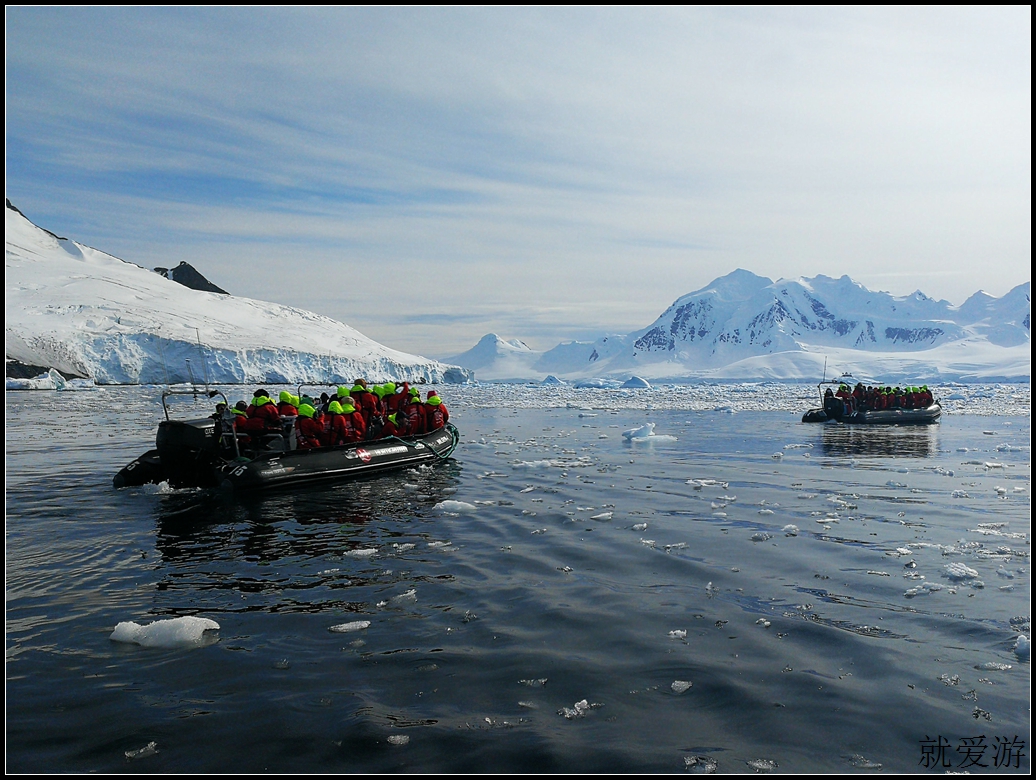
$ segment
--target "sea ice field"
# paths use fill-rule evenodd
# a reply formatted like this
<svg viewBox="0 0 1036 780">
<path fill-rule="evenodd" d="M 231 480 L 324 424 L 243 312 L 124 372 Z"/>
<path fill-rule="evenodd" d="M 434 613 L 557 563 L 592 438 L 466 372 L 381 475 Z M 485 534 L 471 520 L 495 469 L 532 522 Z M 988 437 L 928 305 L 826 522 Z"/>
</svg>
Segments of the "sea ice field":
<svg viewBox="0 0 1036 780">
<path fill-rule="evenodd" d="M 439 385 L 462 441 L 450 462 L 340 484 L 243 497 L 157 485 L 114 490 L 113 474 L 152 444 L 161 412 L 159 387 L 104 387 L 6 392 L 7 771 L 12 772 L 346 772 L 1029 773 L 1030 764 L 1031 417 L 1029 385 L 954 385 L 935 388 L 946 412 L 938 426 L 900 427 L 802 424 L 801 413 L 816 402 L 815 386 L 754 383 L 613 390 L 531 385 Z M 254 388 L 228 387 L 233 402 Z"/>
</svg>

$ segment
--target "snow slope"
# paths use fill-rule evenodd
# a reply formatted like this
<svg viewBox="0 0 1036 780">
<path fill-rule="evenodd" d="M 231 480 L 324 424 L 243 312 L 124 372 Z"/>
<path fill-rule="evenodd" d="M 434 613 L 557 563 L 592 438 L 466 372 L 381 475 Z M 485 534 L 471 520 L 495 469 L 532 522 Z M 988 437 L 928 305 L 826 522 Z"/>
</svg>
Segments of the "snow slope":
<svg viewBox="0 0 1036 780">
<path fill-rule="evenodd" d="M 521 365 L 512 360 L 481 361 L 479 379 L 538 379 L 548 372 L 570 380 L 594 377 L 617 379 L 634 374 L 653 380 L 735 379 L 812 380 L 822 376 L 826 362 L 828 376 L 850 370 L 854 375 L 889 381 L 1029 381 L 1031 370 L 1030 331 L 1030 284 L 1025 282 L 998 300 L 979 291 L 958 308 L 918 292 L 902 297 L 869 290 L 845 276 L 835 280 L 826 276 L 774 281 L 739 269 L 692 293 L 679 298 L 648 327 L 624 336 L 611 336 L 592 342 L 570 342 L 543 353 L 523 353 Z M 456 358 L 458 364 L 470 367 L 466 353 Z"/>
<path fill-rule="evenodd" d="M 193 290 L 156 273 L 40 229 L 8 203 L 5 228 L 5 344 L 7 358 L 92 378 L 99 384 L 165 383 L 207 379 L 217 383 L 343 383 L 362 376 L 374 381 L 393 379 L 464 382 L 472 372 L 433 360 L 393 350 L 370 339 L 343 323 L 303 310 L 245 298 Z"/>
</svg>

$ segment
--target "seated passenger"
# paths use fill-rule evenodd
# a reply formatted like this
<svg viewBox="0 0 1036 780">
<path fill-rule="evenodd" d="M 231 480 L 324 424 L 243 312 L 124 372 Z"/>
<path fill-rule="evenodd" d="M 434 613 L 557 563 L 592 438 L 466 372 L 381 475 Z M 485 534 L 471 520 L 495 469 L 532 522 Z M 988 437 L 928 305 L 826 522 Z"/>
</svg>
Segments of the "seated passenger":
<svg viewBox="0 0 1036 780">
<path fill-rule="evenodd" d="M 277 411 L 282 416 L 298 416 L 298 408 L 299 401 L 287 391 L 281 391 L 279 395 L 279 402 L 277 405 Z"/>
<path fill-rule="evenodd" d="M 365 431 L 362 417 L 349 402 L 344 405 L 337 401 L 332 401 L 329 405 L 329 413 L 324 422 L 325 440 L 330 447 L 363 440 Z"/>
<path fill-rule="evenodd" d="M 430 432 L 444 427 L 449 418 L 448 411 L 435 391 L 430 391 L 424 409 L 426 425 L 426 431 Z"/>
<path fill-rule="evenodd" d="M 396 413 L 398 421 L 398 414 L 402 414 L 405 420 L 405 427 L 407 436 L 412 437 L 419 436 L 426 432 L 425 427 L 426 421 L 422 402 L 418 390 L 412 388 L 410 397 L 400 413 Z"/>
<path fill-rule="evenodd" d="M 312 405 L 303 402 L 299 408 L 299 414 L 295 421 L 296 431 L 297 448 L 301 450 L 320 448 L 323 444 L 321 440 L 325 429 L 320 419 L 315 418 L 316 410 Z"/>
</svg>

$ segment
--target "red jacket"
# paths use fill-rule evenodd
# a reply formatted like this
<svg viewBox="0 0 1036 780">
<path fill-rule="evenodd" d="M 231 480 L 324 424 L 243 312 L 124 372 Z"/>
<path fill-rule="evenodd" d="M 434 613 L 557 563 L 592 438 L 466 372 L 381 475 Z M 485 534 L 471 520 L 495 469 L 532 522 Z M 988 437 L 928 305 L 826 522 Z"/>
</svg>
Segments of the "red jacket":
<svg viewBox="0 0 1036 780">
<path fill-rule="evenodd" d="M 333 446 L 363 440 L 365 431 L 362 415 L 357 411 L 347 414 L 330 413 L 325 419 L 328 445 Z"/>
<path fill-rule="evenodd" d="M 429 404 L 423 404 L 426 425 L 425 430 L 430 432 L 444 427 L 449 418 L 449 414 L 444 404 L 441 403 L 437 405 Z"/>
<path fill-rule="evenodd" d="M 424 404 L 420 403 L 407 403 L 400 413 L 406 418 L 406 435 L 411 437 L 418 436 L 426 432 L 425 426 L 426 420 L 424 410 Z"/>
<path fill-rule="evenodd" d="M 295 422 L 297 446 L 298 449 L 312 449 L 324 446 L 323 442 L 324 428 L 322 420 L 309 417 L 298 416 Z"/>
</svg>

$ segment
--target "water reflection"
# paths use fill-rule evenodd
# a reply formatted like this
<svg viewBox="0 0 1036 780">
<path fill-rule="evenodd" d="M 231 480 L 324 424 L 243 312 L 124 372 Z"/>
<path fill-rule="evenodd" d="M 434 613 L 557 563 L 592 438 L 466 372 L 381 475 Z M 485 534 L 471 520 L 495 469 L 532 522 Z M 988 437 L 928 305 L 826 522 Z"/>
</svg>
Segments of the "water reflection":
<svg viewBox="0 0 1036 780">
<path fill-rule="evenodd" d="M 155 546 L 158 554 L 156 591 L 208 592 L 221 602 L 234 592 L 240 601 L 224 603 L 217 610 L 320 612 L 329 609 L 356 611 L 367 600 L 359 594 L 365 586 L 390 584 L 396 576 L 386 559 L 399 556 L 402 542 L 411 542 L 403 549 L 414 550 L 413 537 L 422 535 L 415 523 L 436 515 L 431 509 L 456 491 L 462 467 L 451 461 L 428 468 L 388 473 L 332 485 L 307 487 L 245 496 L 231 496 L 215 491 L 193 491 L 166 495 L 156 508 L 158 530 Z"/>
<path fill-rule="evenodd" d="M 821 428 L 821 446 L 823 454 L 833 456 L 903 457 L 926 458 L 933 456 L 938 450 L 939 425 L 892 426 L 824 424 Z"/>
</svg>

